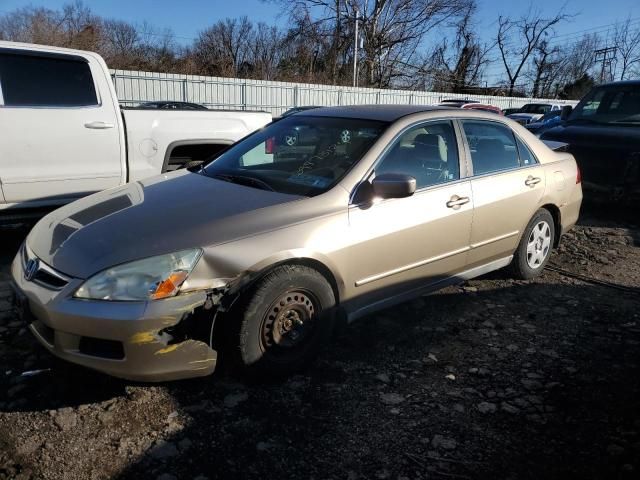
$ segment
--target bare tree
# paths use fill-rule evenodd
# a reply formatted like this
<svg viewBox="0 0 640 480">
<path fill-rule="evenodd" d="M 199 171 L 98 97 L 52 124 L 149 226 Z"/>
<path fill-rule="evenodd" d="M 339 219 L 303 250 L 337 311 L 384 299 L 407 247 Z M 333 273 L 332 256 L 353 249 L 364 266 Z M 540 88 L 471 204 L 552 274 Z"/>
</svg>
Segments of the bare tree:
<svg viewBox="0 0 640 480">
<path fill-rule="evenodd" d="M 387 87 L 411 75 L 414 69 L 406 67 L 419 61 L 422 46 L 428 32 L 450 20 L 464 14 L 475 0 L 280 0 L 281 4 L 293 13 L 294 18 L 307 17 L 318 26 L 326 41 L 326 48 L 322 51 L 332 83 L 345 83 L 352 78 L 350 69 L 354 53 L 353 44 L 355 21 L 359 22 L 363 47 L 360 59 L 361 69 L 361 84 L 370 86 Z"/>
<path fill-rule="evenodd" d="M 595 60 L 593 52 L 601 46 L 601 38 L 596 34 L 587 34 L 575 43 L 561 49 L 558 55 L 559 61 L 554 87 L 554 95 L 564 90 L 567 85 L 589 85 L 587 80 L 591 75 L 595 64 Z M 581 91 L 578 87 L 575 91 Z"/>
<path fill-rule="evenodd" d="M 62 22 L 60 17 L 60 13 L 46 8 L 25 7 L 10 12 L 0 18 L 0 35 L 2 39 L 12 41 L 64 46 L 65 41 Z"/>
<path fill-rule="evenodd" d="M 103 24 L 103 39 L 102 52 L 105 59 L 112 68 L 127 69 L 135 69 L 140 68 L 139 53 L 139 48 L 141 40 L 137 29 L 131 24 L 123 21 L 115 20 L 106 20 Z"/>
<path fill-rule="evenodd" d="M 501 16 L 498 19 L 497 43 L 503 65 L 508 78 L 508 94 L 512 95 L 517 81 L 525 68 L 532 54 L 539 48 L 546 37 L 553 31 L 554 27 L 571 16 L 561 11 L 552 17 L 542 17 L 540 13 L 534 12 L 530 9 L 528 13 L 515 20 Z"/>
<path fill-rule="evenodd" d="M 77 0 L 74 2 L 63 6 L 61 15 L 58 22 L 65 37 L 64 46 L 72 48 L 87 50 L 97 50 L 99 47 L 102 23 L 102 19 L 94 14 L 81 0 Z"/>
<path fill-rule="evenodd" d="M 532 79 L 532 91 L 531 93 L 533 97 L 545 97 L 553 95 L 552 90 L 553 86 L 561 72 L 561 68 L 563 61 L 563 53 L 559 46 L 551 44 L 545 39 L 537 46 L 532 56 L 531 68 L 532 72 L 530 75 Z"/>
<path fill-rule="evenodd" d="M 490 63 L 489 52 L 493 46 L 481 45 L 473 25 L 473 18 L 476 8 L 475 4 L 470 4 L 467 10 L 457 23 L 452 25 L 455 29 L 455 36 L 452 42 L 447 36 L 434 48 L 428 67 L 433 76 L 432 87 L 438 91 L 460 93 L 468 92 L 470 88 L 478 86 L 485 68 Z"/>
<path fill-rule="evenodd" d="M 228 18 L 215 24 L 200 33 L 193 47 L 193 53 L 198 62 L 202 64 L 202 74 L 237 77 L 241 70 L 247 70 L 246 63 L 250 56 L 251 46 L 253 39 L 254 27 L 246 16 L 239 19 Z"/>
<path fill-rule="evenodd" d="M 620 71 L 619 79 L 624 81 L 625 77 L 636 64 L 640 63 L 640 26 L 637 24 L 633 25 L 629 17 L 623 22 L 616 24 L 613 36 L 617 54 L 620 59 L 619 65 Z"/>
<path fill-rule="evenodd" d="M 253 77 L 265 80 L 275 80 L 278 76 L 278 69 L 281 63 L 283 50 L 282 45 L 284 38 L 278 27 L 268 25 L 261 22 L 257 24 L 251 50 L 251 62 L 253 66 Z"/>
</svg>

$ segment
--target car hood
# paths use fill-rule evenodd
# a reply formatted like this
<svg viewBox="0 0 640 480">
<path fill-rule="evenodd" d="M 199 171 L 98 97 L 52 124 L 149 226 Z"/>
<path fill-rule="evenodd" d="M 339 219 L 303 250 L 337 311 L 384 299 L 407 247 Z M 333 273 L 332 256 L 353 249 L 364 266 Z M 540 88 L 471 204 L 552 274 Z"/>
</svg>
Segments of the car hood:
<svg viewBox="0 0 640 480">
<path fill-rule="evenodd" d="M 508 118 L 515 119 L 524 119 L 529 120 L 534 119 L 538 119 L 542 117 L 542 114 L 524 113 L 514 113 L 516 114 L 512 114 L 508 115 Z"/>
<path fill-rule="evenodd" d="M 561 125 L 549 130 L 544 135 L 545 139 L 561 141 L 574 145 L 597 146 L 601 147 L 606 144 L 616 147 L 627 147 L 640 150 L 640 125 L 636 126 L 626 125 L 604 124 L 573 122 L 570 120 Z"/>
<path fill-rule="evenodd" d="M 169 174 L 151 178 L 101 192 L 79 200 L 50 213 L 33 228 L 27 239 L 28 246 L 41 260 L 62 273 L 76 278 L 86 278 L 106 268 L 133 260 L 196 247 L 201 247 L 221 243 L 282 225 L 286 218 L 279 205 L 300 200 L 304 197 L 267 191 L 214 179 L 202 175 L 182 170 Z"/>
</svg>

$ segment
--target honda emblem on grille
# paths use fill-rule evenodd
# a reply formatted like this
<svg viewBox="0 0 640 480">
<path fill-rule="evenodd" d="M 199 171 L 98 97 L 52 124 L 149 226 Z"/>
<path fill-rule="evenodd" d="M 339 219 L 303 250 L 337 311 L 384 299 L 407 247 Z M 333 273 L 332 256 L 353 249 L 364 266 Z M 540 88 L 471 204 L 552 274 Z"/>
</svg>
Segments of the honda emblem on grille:
<svg viewBox="0 0 640 480">
<path fill-rule="evenodd" d="M 39 268 L 39 263 L 38 259 L 29 259 L 26 264 L 25 269 L 24 276 L 27 281 L 31 281 L 34 276 L 35 275 Z"/>
</svg>

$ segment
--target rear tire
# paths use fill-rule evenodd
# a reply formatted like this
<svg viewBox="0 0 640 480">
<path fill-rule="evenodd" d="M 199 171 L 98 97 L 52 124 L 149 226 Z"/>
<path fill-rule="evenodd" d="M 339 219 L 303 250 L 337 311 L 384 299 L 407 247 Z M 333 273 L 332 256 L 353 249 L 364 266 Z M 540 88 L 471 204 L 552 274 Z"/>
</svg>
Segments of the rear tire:
<svg viewBox="0 0 640 480">
<path fill-rule="evenodd" d="M 555 236 L 555 227 L 553 218 L 549 211 L 545 209 L 540 209 L 535 214 L 527 226 L 521 239 L 511 264 L 511 270 L 514 276 L 518 279 L 527 280 L 532 279 L 540 275 L 548 262 L 554 244 Z"/>
<path fill-rule="evenodd" d="M 275 268 L 258 281 L 247 294 L 245 299 L 239 306 L 239 315 L 234 319 L 238 324 L 236 342 L 238 363 L 243 371 L 251 376 L 285 377 L 299 371 L 308 366 L 316 356 L 321 347 L 329 341 L 335 320 L 335 296 L 332 288 L 323 275 L 311 268 L 300 265 L 282 265 Z"/>
</svg>

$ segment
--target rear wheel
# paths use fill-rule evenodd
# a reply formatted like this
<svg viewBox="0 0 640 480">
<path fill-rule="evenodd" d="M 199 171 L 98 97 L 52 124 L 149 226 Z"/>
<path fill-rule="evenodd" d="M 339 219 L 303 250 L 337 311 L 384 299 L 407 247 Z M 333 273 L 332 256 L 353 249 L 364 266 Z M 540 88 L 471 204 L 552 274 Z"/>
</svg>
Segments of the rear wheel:
<svg viewBox="0 0 640 480">
<path fill-rule="evenodd" d="M 289 375 L 306 367 L 315 357 L 319 349 L 328 341 L 333 327 L 335 300 L 333 290 L 322 274 L 308 267 L 297 265 L 283 265 L 275 268 L 256 283 L 240 307 L 237 343 L 237 355 L 241 368 L 248 373 L 279 377 Z"/>
<path fill-rule="evenodd" d="M 541 274 L 549 259 L 554 242 L 555 234 L 555 230 L 553 218 L 547 209 L 540 209 L 536 213 L 527 226 L 521 239 L 520 243 L 512 261 L 511 268 L 516 278 L 523 279 L 531 279 L 536 277 Z"/>
</svg>

